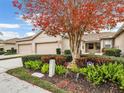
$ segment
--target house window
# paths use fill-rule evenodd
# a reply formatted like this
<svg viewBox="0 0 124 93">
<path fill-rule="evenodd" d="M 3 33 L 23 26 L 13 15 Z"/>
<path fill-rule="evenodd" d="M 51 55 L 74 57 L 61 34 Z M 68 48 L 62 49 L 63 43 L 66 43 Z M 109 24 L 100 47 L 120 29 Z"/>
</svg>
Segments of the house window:
<svg viewBox="0 0 124 93">
<path fill-rule="evenodd" d="M 112 42 L 111 40 L 106 40 L 105 42 L 105 46 L 103 47 L 107 48 L 111 48 Z"/>
<path fill-rule="evenodd" d="M 96 43 L 96 49 L 99 50 L 100 48 L 100 43 Z"/>
<path fill-rule="evenodd" d="M 110 44 L 106 44 L 105 47 L 106 48 L 111 48 L 111 45 Z"/>
<path fill-rule="evenodd" d="M 94 44 L 93 43 L 89 43 L 88 45 L 88 49 L 94 49 Z"/>
</svg>

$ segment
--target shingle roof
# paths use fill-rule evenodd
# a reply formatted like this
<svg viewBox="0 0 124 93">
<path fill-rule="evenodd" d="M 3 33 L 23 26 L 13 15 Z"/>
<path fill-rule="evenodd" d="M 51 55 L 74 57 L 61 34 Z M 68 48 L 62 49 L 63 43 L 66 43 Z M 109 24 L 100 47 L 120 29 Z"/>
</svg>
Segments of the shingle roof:
<svg viewBox="0 0 124 93">
<path fill-rule="evenodd" d="M 27 37 L 21 38 L 18 40 L 17 41 L 29 40 L 33 38 L 33 36 L 29 36 Z"/>
<path fill-rule="evenodd" d="M 23 41 L 32 40 L 42 33 L 42 31 L 41 31 L 36 34 L 32 36 L 22 38 L 16 41 L 18 42 Z"/>
<path fill-rule="evenodd" d="M 117 32 L 114 37 L 116 38 L 118 36 L 123 32 L 124 32 L 124 23 L 122 26 Z"/>
<path fill-rule="evenodd" d="M 15 44 L 18 39 L 19 41 L 19 38 L 11 38 L 13 39 L 4 40 L 0 40 L 0 44 Z"/>
<path fill-rule="evenodd" d="M 102 39 L 106 39 L 113 38 L 116 33 L 114 32 L 100 32 L 102 33 L 97 33 L 85 34 L 82 39 L 82 40 L 87 42 L 94 41 L 98 41 Z"/>
<path fill-rule="evenodd" d="M 87 42 L 87 41 L 91 42 L 89 41 L 98 41 L 102 39 L 114 38 L 112 37 L 114 37 L 116 33 L 114 32 L 102 32 L 100 33 L 96 34 L 98 33 L 85 34 L 82 39 L 82 40 Z M 17 41 L 21 42 L 19 41 L 24 41 L 31 40 L 38 36 L 40 33 L 41 35 L 41 32 L 33 36 L 22 38 L 16 41 L 19 42 Z"/>
</svg>

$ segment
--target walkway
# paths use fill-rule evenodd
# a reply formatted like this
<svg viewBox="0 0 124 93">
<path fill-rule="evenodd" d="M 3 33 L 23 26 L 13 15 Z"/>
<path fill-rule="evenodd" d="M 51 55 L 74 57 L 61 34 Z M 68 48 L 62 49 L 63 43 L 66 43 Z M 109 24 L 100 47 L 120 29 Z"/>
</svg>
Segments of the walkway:
<svg viewBox="0 0 124 93">
<path fill-rule="evenodd" d="M 31 84 L 21 80 L 17 78 L 6 73 L 5 73 L 7 70 L 19 67 L 23 66 L 22 65 L 22 63 L 21 58 L 13 58 L 15 59 L 0 60 L 0 93 L 51 93 L 49 92 L 48 91 L 43 89 Z"/>
</svg>

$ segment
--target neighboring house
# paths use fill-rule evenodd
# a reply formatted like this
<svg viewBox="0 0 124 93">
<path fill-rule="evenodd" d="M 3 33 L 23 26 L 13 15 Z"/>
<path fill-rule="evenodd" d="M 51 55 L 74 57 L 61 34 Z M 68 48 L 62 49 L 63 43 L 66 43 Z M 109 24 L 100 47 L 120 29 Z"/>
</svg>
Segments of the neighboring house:
<svg viewBox="0 0 124 93">
<path fill-rule="evenodd" d="M 86 34 L 83 36 L 82 43 L 82 53 L 99 53 L 97 54 L 102 53 L 102 49 L 105 48 L 110 48 L 114 47 L 113 38 L 115 34 L 114 32 L 102 32 L 97 34 L 95 33 L 90 34 Z"/>
<path fill-rule="evenodd" d="M 38 33 L 37 35 L 30 37 L 20 39 L 22 40 L 17 41 L 17 47 L 18 51 L 16 51 L 20 54 L 56 54 L 56 48 L 61 48 L 61 39 L 60 37 L 56 37 L 48 36 L 42 32 Z"/>
<path fill-rule="evenodd" d="M 59 36 L 55 37 L 49 36 L 45 34 L 42 32 L 38 33 L 37 35 L 30 37 L 23 38 L 17 41 L 17 49 L 19 54 L 56 54 L 56 49 L 60 47 L 63 54 L 65 50 L 70 49 L 69 45 L 69 41 L 68 38 L 63 38 Z M 84 53 L 100 53 L 102 52 L 102 48 L 107 47 L 105 48 L 109 48 L 113 47 L 113 41 L 112 37 L 116 34 L 115 33 L 109 32 L 102 32 L 104 33 L 94 34 L 85 34 L 82 39 L 81 48 L 81 52 Z"/>
<path fill-rule="evenodd" d="M 29 37 L 23 38 L 17 41 L 17 52 L 20 54 L 56 54 L 56 50 L 57 48 L 61 48 L 62 53 L 64 53 L 64 51 L 70 49 L 69 45 L 69 41 L 67 37 L 65 37 L 63 38 L 59 36 L 55 37 L 49 36 L 45 34 L 43 33 L 45 32 L 41 32 L 37 34 L 37 35 Z M 121 49 L 123 54 L 124 54 L 124 31 L 123 26 L 117 33 L 113 32 L 102 32 L 97 34 L 95 33 L 89 34 L 85 34 L 82 39 L 81 48 L 81 52 L 82 54 L 87 53 L 91 53 L 102 54 L 102 49 L 105 48 L 115 48 L 113 47 Z"/>
<path fill-rule="evenodd" d="M 119 30 L 114 37 L 114 47 L 120 49 L 121 49 L 122 53 L 123 56 L 124 54 L 124 24 Z"/>
<path fill-rule="evenodd" d="M 14 38 L 12 39 L 4 40 L 0 40 L 0 48 L 1 52 L 3 49 L 5 51 L 13 49 L 11 48 L 17 49 L 16 46 L 16 41 L 20 39 L 18 38 Z"/>
</svg>

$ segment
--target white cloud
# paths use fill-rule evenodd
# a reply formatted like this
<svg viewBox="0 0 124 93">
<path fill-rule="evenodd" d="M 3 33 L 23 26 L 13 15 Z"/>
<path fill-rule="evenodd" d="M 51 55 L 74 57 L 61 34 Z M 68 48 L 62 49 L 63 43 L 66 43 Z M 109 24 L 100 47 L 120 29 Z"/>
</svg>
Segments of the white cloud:
<svg viewBox="0 0 124 93">
<path fill-rule="evenodd" d="M 117 24 L 113 29 L 107 30 L 109 29 L 105 29 L 101 32 L 106 32 L 110 31 L 113 32 L 117 32 L 124 23 L 123 22 L 121 23 L 117 23 Z"/>
<path fill-rule="evenodd" d="M 0 39 L 7 40 L 5 39 L 18 38 L 20 37 L 19 33 L 11 31 L 1 31 L 0 32 L 2 32 L 3 35 L 0 35 Z"/>
<path fill-rule="evenodd" d="M 0 28 L 20 28 L 20 25 L 16 24 L 1 24 L 0 22 Z"/>
<path fill-rule="evenodd" d="M 16 19 L 18 20 L 22 20 L 28 25 L 32 25 L 31 20 L 27 19 L 29 20 L 24 20 L 23 17 L 23 15 L 19 15 L 19 17 L 18 15 Z M 25 25 L 25 24 L 24 23 L 24 25 Z"/>
<path fill-rule="evenodd" d="M 32 36 L 36 34 L 36 33 L 32 31 L 33 32 L 28 32 L 27 31 L 26 36 Z"/>
</svg>

